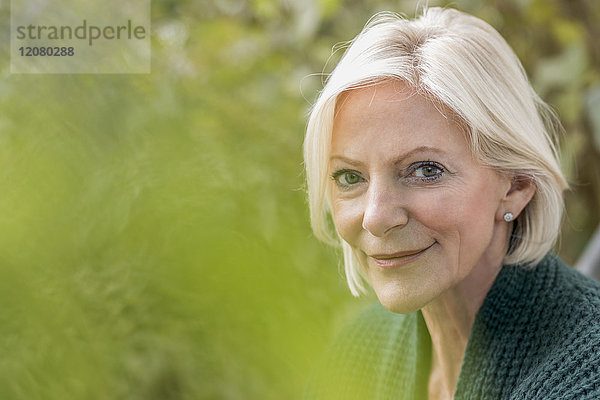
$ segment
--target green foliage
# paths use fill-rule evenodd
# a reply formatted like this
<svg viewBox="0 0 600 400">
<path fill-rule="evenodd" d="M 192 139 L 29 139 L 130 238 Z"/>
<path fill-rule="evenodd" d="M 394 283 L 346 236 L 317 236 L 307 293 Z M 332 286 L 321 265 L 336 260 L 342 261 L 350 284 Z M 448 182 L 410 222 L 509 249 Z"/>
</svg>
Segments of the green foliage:
<svg viewBox="0 0 600 400">
<path fill-rule="evenodd" d="M 151 75 L 10 75 L 5 40 L 0 87 L 0 236 L 0 296 L 3 306 L 0 316 L 0 399 L 297 399 L 310 369 L 338 326 L 370 299 L 352 300 L 338 271 L 339 256 L 311 237 L 303 189 L 301 146 L 306 113 L 324 78 L 320 74 L 335 43 L 350 40 L 373 12 L 391 8 L 388 2 L 344 0 L 177 2 L 153 1 L 153 58 Z M 563 146 L 577 161 L 568 170 L 575 189 L 568 197 L 568 216 L 561 253 L 573 262 L 597 222 L 600 191 L 598 155 L 590 126 L 597 134 L 599 49 L 596 38 L 600 7 L 591 1 L 492 1 L 453 1 L 454 5 L 493 22 L 519 54 L 542 96 L 558 108 L 567 128 Z M 416 1 L 398 1 L 393 9 L 411 15 L 416 9 Z M 8 24 L 7 10 L 1 10 L 4 26 Z"/>
</svg>

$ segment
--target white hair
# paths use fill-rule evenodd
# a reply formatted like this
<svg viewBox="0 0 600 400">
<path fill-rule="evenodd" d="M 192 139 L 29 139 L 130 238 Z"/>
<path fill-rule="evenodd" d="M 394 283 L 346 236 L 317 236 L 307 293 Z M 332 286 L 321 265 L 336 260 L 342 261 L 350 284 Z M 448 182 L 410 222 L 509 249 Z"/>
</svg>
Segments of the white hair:
<svg viewBox="0 0 600 400">
<path fill-rule="evenodd" d="M 466 137 L 474 157 L 483 165 L 513 176 L 532 180 L 536 187 L 535 195 L 516 220 L 508 252 L 503 260 L 504 264 L 536 264 L 553 246 L 558 236 L 563 208 L 563 192 L 568 185 L 560 169 L 558 149 L 555 144 L 557 134 L 562 128 L 554 114 L 532 89 L 522 65 L 510 47 L 495 29 L 480 19 L 453 9 L 427 8 L 416 19 L 409 20 L 392 13 L 377 13 L 354 39 L 327 81 L 311 111 L 304 143 L 304 155 L 311 223 L 315 235 L 327 243 L 342 246 L 347 283 L 355 296 L 365 291 L 365 275 L 351 248 L 330 225 L 331 205 L 328 181 L 328 166 L 334 117 L 338 96 L 351 89 L 376 84 L 384 80 L 401 80 L 416 92 L 439 102 L 452 112 L 464 127 Z"/>
</svg>

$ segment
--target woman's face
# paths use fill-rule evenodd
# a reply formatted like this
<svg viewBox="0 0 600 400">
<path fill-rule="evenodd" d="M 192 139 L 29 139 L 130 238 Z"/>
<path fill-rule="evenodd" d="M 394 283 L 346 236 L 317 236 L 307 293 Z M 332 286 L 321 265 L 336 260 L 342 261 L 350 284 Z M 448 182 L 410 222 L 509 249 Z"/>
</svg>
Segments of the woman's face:
<svg viewBox="0 0 600 400">
<path fill-rule="evenodd" d="M 463 133 L 457 125 L 442 115 L 435 106 L 423 97 L 412 93 L 399 82 L 386 82 L 373 86 L 349 91 L 340 98 L 334 125 L 330 163 L 331 187 L 334 223 L 343 239 L 351 245 L 381 303 L 393 312 L 408 313 L 421 308 L 453 287 L 464 284 L 475 270 L 500 265 L 507 248 L 507 223 L 501 219 L 504 211 L 502 199 L 511 187 L 509 179 L 477 163 L 472 157 Z"/>
</svg>

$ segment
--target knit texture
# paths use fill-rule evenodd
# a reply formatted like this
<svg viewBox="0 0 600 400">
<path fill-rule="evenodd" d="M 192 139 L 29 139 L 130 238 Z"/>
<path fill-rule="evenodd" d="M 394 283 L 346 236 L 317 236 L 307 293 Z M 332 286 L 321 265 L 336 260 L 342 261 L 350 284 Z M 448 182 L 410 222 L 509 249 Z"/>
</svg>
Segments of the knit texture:
<svg viewBox="0 0 600 400">
<path fill-rule="evenodd" d="M 600 284 L 567 266 L 553 255 L 547 255 L 534 269 L 527 269 L 520 266 L 503 266 L 476 316 L 465 354 L 455 394 L 455 400 L 472 399 L 600 399 Z M 323 399 L 372 400 L 385 399 L 427 400 L 427 387 L 431 356 L 431 341 L 421 311 L 407 315 L 393 314 L 378 304 L 368 308 L 340 333 L 314 374 L 303 396 L 308 400 Z"/>
</svg>

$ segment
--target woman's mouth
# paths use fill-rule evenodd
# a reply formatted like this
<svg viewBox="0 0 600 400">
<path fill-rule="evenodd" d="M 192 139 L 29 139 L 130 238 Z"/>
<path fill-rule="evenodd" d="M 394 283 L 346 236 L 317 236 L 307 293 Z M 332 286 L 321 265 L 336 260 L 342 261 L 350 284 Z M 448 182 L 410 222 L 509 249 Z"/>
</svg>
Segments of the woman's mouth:
<svg viewBox="0 0 600 400">
<path fill-rule="evenodd" d="M 374 254 L 369 256 L 379 268 L 396 268 L 407 264 L 417 259 L 428 250 L 437 242 L 435 242 L 427 247 L 419 250 L 412 250 L 394 253 L 386 254 Z"/>
</svg>

